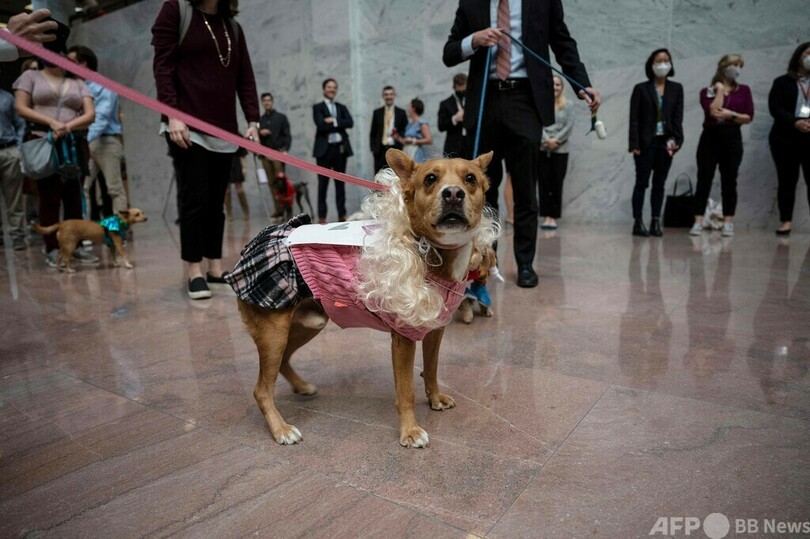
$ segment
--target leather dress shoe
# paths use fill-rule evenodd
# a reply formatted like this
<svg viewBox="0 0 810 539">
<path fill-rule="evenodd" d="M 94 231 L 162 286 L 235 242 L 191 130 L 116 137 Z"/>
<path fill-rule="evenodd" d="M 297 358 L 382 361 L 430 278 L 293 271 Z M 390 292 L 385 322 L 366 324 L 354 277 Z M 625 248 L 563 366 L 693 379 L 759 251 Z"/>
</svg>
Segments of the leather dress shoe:
<svg viewBox="0 0 810 539">
<path fill-rule="evenodd" d="M 634 224 L 632 232 L 632 236 L 647 237 L 650 235 L 641 218 L 639 218 L 634 220 Z"/>
<path fill-rule="evenodd" d="M 526 266 L 518 269 L 517 285 L 522 288 L 532 288 L 538 286 L 538 276 L 534 270 L 530 266 Z"/>
<path fill-rule="evenodd" d="M 652 218 L 649 230 L 649 235 L 653 237 L 662 237 L 663 234 L 660 223 L 660 219 L 656 218 Z"/>
</svg>

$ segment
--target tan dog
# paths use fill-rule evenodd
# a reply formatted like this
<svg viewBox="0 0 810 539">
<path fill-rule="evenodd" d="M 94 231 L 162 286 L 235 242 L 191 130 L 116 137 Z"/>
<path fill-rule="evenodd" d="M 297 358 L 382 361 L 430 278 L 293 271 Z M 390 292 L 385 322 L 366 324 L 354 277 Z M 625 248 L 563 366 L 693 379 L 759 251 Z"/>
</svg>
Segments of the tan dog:
<svg viewBox="0 0 810 539">
<path fill-rule="evenodd" d="M 123 247 L 123 238 L 119 233 L 109 232 L 97 222 L 86 220 L 70 219 L 47 227 L 42 227 L 38 224 L 34 223 L 32 227 L 35 232 L 44 235 L 56 232 L 60 248 L 60 252 L 57 258 L 57 268 L 64 261 L 66 271 L 70 273 L 76 272 L 71 266 L 72 255 L 82 240 L 88 240 L 95 244 L 105 243 L 105 235 L 111 242 L 110 248 L 113 254 L 114 266 L 119 266 L 122 258 L 126 268 L 133 268 Z M 118 212 L 128 227 L 135 223 L 144 222 L 148 220 L 144 212 L 136 207 Z"/>
<path fill-rule="evenodd" d="M 417 164 L 402 151 L 390 149 L 385 156 L 395 176 L 389 191 L 370 195 L 363 205 L 380 225 L 384 239 L 364 248 L 360 257 L 357 296 L 373 302 L 376 297 L 381 308 L 409 320 L 425 319 L 414 324 L 425 329 L 422 347 L 426 396 L 433 411 L 455 407 L 453 398 L 441 392 L 437 379 L 438 357 L 446 320 L 440 321 L 433 296 L 439 296 L 438 286 L 432 284 L 425 278 L 440 279 L 447 282 L 464 283 L 470 270 L 481 266 L 488 246 L 498 236 L 498 227 L 491 215 L 484 215 L 485 194 L 489 184 L 485 171 L 492 157 L 491 152 L 473 161 L 458 159 L 440 159 Z M 293 308 L 273 309 L 238 299 L 238 307 L 244 322 L 258 349 L 260 368 L 254 396 L 275 440 L 280 444 L 294 444 L 303 438 L 296 427 L 285 422 L 274 403 L 274 391 L 278 373 L 282 374 L 292 386 L 295 393 L 309 395 L 316 393 L 317 387 L 299 377 L 290 364 L 292 354 L 318 334 L 329 320 L 317 297 L 301 300 Z M 425 447 L 429 441 L 427 433 L 417 424 L 414 413 L 414 387 L 413 376 L 416 342 L 392 330 L 391 337 L 397 412 L 399 417 L 399 443 L 406 447 Z M 411 312 L 399 305 L 410 304 Z M 463 285 L 458 296 L 463 296 Z M 383 171 L 377 177 L 390 173 Z"/>
</svg>

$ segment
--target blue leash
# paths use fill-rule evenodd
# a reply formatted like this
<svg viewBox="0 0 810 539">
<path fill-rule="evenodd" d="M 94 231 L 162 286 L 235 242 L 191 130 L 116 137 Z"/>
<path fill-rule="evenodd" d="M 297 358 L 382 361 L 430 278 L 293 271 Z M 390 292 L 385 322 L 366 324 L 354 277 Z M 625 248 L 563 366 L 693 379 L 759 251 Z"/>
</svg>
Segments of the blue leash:
<svg viewBox="0 0 810 539">
<path fill-rule="evenodd" d="M 473 152 L 472 157 L 475 158 L 478 154 L 480 135 L 484 105 L 491 61 L 491 50 L 488 50 L 486 58 L 483 83 L 477 121 Z M 581 84 L 553 66 L 552 64 L 530 49 L 522 42 L 507 32 L 500 31 L 521 47 L 527 53 L 545 65 L 568 81 L 571 85 L 580 90 L 584 91 L 589 98 L 593 99 L 593 95 Z M 594 115 L 592 121 L 592 131 L 595 130 L 594 123 L 596 120 Z M 497 44 L 487 48 L 497 47 Z"/>
<path fill-rule="evenodd" d="M 483 82 L 478 114 L 474 144 L 473 154 L 470 157 L 474 159 L 478 156 L 478 153 L 480 138 L 481 127 L 488 79 L 491 60 L 491 56 L 490 47 L 487 52 L 485 66 Z"/>
</svg>

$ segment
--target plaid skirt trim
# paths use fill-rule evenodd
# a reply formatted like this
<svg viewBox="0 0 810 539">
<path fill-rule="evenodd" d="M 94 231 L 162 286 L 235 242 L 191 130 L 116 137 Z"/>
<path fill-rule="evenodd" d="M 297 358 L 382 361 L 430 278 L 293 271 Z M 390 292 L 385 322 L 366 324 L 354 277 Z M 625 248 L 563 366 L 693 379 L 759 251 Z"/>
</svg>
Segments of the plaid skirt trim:
<svg viewBox="0 0 810 539">
<path fill-rule="evenodd" d="M 296 227 L 312 223 L 308 214 L 300 214 L 284 224 L 267 226 L 242 250 L 239 260 L 233 270 L 223 276 L 239 298 L 248 303 L 274 309 L 283 309 L 293 307 L 300 301 L 313 295 L 294 263 L 292 253 L 284 241 Z"/>
</svg>

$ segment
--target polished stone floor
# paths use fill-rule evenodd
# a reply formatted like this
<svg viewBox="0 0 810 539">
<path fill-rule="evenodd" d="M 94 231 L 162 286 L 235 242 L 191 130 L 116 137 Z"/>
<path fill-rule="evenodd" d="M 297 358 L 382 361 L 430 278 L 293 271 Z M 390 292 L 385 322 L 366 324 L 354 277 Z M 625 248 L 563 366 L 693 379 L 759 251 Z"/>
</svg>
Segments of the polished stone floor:
<svg viewBox="0 0 810 539">
<path fill-rule="evenodd" d="M 779 241 L 770 231 L 739 231 L 732 240 L 715 233 L 692 239 L 682 230 L 669 230 L 663 239 L 635 239 L 626 227 L 567 227 L 539 238 L 538 289 L 517 289 L 511 256 L 502 257 L 507 283 L 493 286 L 495 318 L 451 325 L 446 332 L 439 370 L 440 381 L 459 405 L 451 411 L 432 412 L 417 384 L 418 419 L 432 439 L 429 449 L 405 450 L 398 445 L 388 335 L 367 330 L 341 331 L 332 324 L 294 360 L 299 372 L 321 388 L 317 397 L 300 398 L 281 380 L 277 392 L 280 410 L 306 437 L 301 445 L 282 447 L 273 442 L 251 395 L 258 367 L 254 345 L 242 329 L 232 296 L 222 293 L 208 301 L 190 302 L 183 288 L 176 227 L 157 218 L 136 227 L 131 247 L 134 270 L 112 268 L 105 253 L 102 266 L 67 275 L 46 267 L 37 243 L 12 262 L 5 251 L 0 259 L 0 537 L 136 537 L 141 536 L 260 537 L 647 537 L 660 517 L 705 517 L 713 512 L 727 515 L 734 536 L 736 519 L 810 521 L 810 233 Z M 227 229 L 226 256 L 230 263 L 261 225 L 258 214 L 251 223 L 235 220 Z"/>
</svg>

